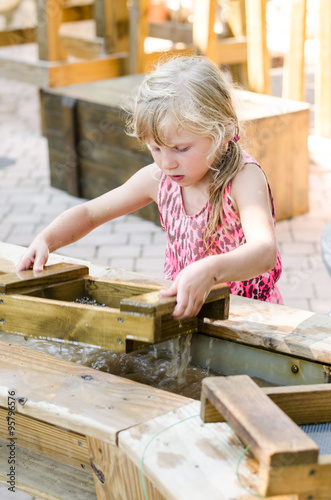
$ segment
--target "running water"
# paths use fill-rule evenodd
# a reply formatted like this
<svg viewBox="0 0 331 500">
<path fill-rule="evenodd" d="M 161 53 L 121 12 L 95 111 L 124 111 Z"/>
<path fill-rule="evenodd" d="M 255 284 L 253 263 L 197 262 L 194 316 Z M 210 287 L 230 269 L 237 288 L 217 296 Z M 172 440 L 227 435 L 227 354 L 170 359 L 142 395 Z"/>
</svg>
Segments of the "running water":
<svg viewBox="0 0 331 500">
<path fill-rule="evenodd" d="M 126 354 L 124 353 L 119 354 L 86 345 L 63 341 L 61 342 L 47 339 L 39 340 L 31 338 L 7 334 L 0 334 L 0 340 L 25 347 L 99 370 L 178 394 L 195 399 L 200 399 L 202 379 L 207 376 L 220 374 L 205 368 L 192 365 L 190 353 L 192 335 L 183 335 L 161 344 L 147 346 L 141 350 Z"/>
</svg>

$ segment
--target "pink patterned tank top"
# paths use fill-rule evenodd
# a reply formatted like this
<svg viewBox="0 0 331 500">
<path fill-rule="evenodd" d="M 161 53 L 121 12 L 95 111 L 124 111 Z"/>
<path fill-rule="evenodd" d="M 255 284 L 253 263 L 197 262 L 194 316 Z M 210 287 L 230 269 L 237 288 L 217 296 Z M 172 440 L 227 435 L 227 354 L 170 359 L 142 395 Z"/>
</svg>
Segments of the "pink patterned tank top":
<svg viewBox="0 0 331 500">
<path fill-rule="evenodd" d="M 174 280 L 178 273 L 191 263 L 208 256 L 203 244 L 203 232 L 209 221 L 211 214 L 211 206 L 209 200 L 199 212 L 193 215 L 186 215 L 183 204 L 180 186 L 162 173 L 160 180 L 158 194 L 158 206 L 160 214 L 161 225 L 167 234 L 167 243 L 164 270 L 164 277 L 169 280 Z M 273 269 L 250 280 L 229 283 L 230 293 L 269 302 L 283 304 L 282 299 L 276 283 L 281 275 L 282 266 L 280 253 L 278 249 L 276 265 Z M 224 217 L 227 231 L 219 224 L 218 239 L 213 240 L 211 251 L 219 254 L 231 251 L 246 242 L 241 223 L 237 215 L 226 207 L 232 207 L 232 203 L 229 197 L 231 185 L 229 181 L 224 197 L 225 213 Z M 268 186 L 272 207 L 272 215 L 275 224 L 275 212 L 273 199 L 269 184 Z M 257 164 L 255 160 L 245 153 L 245 164 Z"/>
</svg>

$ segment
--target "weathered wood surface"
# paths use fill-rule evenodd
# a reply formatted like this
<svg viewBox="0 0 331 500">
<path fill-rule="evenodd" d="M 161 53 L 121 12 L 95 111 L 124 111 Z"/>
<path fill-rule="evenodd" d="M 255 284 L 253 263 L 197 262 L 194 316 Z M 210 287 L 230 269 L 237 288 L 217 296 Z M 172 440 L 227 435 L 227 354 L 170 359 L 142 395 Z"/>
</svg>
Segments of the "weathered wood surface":
<svg viewBox="0 0 331 500">
<path fill-rule="evenodd" d="M 323 423 L 331 421 L 331 384 L 314 384 L 313 387 L 311 385 L 291 386 L 269 387 L 262 387 L 261 390 L 297 424 L 300 425 L 316 423 Z M 201 414 L 203 422 L 224 422 L 225 418 L 216 408 L 206 396 L 204 391 L 201 398 L 202 405 L 201 408 Z"/>
<path fill-rule="evenodd" d="M 71 264 L 62 263 L 58 264 L 45 266 L 43 270 L 39 272 L 35 272 L 32 270 L 26 270 L 18 273 L 12 272 L 0 275 L 0 293 L 8 293 L 33 286 L 40 286 L 53 283 L 67 281 L 87 275 L 89 270 L 87 266 Z"/>
<path fill-rule="evenodd" d="M 203 333 L 259 347 L 270 350 L 321 362 L 325 364 L 331 365 L 331 320 L 329 316 L 307 311 L 254 300 L 232 295 L 230 301 L 230 312 L 229 319 L 222 322 L 216 322 L 211 323 L 206 320 L 199 330 Z M 330 374 L 325 374 L 330 379 Z"/>
<path fill-rule="evenodd" d="M 245 375 L 241 376 L 208 378 L 203 379 L 202 398 L 207 398 L 225 419 L 236 433 L 251 450 L 256 458 L 265 466 L 279 466 L 286 463 L 297 464 L 313 464 L 317 462 L 319 449 L 313 440 L 309 437 L 276 405 L 268 397 L 251 378 Z"/>
<path fill-rule="evenodd" d="M 194 402 L 190 404 L 120 433 L 119 438 L 119 446 L 132 460 L 155 485 L 166 499 L 187 500 L 200 500 L 203 491 L 203 498 L 222 500 L 238 499 L 243 500 L 251 500 L 258 492 L 257 462 L 247 455 L 242 458 L 238 472 L 243 486 L 239 482 L 236 472 L 237 465 L 243 452 L 243 446 L 228 425 L 224 423 L 202 425 L 199 415 L 200 407 L 200 402 Z M 296 495 L 290 496 L 267 497 L 274 500 L 297 500 Z"/>
<path fill-rule="evenodd" d="M 68 57 L 68 62 L 46 61 L 39 59 L 36 50 L 36 44 L 28 43 L 24 45 L 19 45 L 19 51 L 16 46 L 0 47 L 0 70 L 3 77 L 11 78 L 36 85 L 40 88 L 44 88 L 64 86 L 85 82 L 91 82 L 104 79 L 122 76 L 124 73 L 124 60 L 125 58 L 123 54 L 116 55 L 112 54 L 92 60 L 78 61 Z"/>
<path fill-rule="evenodd" d="M 123 311 L 138 314 L 158 316 L 161 315 L 171 314 L 176 304 L 176 297 L 165 297 L 160 296 L 159 292 L 155 291 L 150 293 L 138 296 L 130 297 L 123 299 L 120 304 L 120 310 Z M 211 319 L 227 319 L 229 312 L 229 287 L 223 284 L 213 287 L 213 288 L 207 297 L 204 304 L 199 313 L 199 318 L 207 317 Z"/>
<path fill-rule="evenodd" d="M 122 430 L 160 414 L 167 410 L 177 408 L 188 403 L 187 398 L 169 393 L 166 399 L 163 391 L 82 366 L 61 360 L 52 356 L 0 342 L 0 350 L 2 361 L 0 367 L 0 406 L 7 408 L 8 391 L 15 391 L 17 413 L 23 415 L 113 444 L 116 444 L 118 433 Z"/>
<path fill-rule="evenodd" d="M 21 491 L 40 500 L 97 500 L 92 475 L 87 473 L 81 468 L 80 470 L 71 467 L 64 463 L 46 457 L 33 452 L 21 446 L 17 442 L 15 448 L 15 452 L 17 463 L 15 471 L 15 489 L 13 494 L 13 498 Z M 6 440 L 0 440 L 0 483 L 8 487 L 8 441 L 6 437 Z"/>
</svg>

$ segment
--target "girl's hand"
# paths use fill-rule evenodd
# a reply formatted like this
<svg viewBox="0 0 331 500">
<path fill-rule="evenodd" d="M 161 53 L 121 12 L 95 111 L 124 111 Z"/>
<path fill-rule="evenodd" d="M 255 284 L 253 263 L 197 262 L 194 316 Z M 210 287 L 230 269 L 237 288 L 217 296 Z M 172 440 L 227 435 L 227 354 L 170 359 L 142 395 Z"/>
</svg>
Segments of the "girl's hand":
<svg viewBox="0 0 331 500">
<path fill-rule="evenodd" d="M 42 271 L 44 266 L 47 262 L 49 255 L 49 249 L 44 239 L 38 236 L 31 244 L 20 260 L 16 268 L 16 272 L 28 269 L 33 268 L 34 271 L 38 272 Z"/>
<path fill-rule="evenodd" d="M 162 296 L 170 296 L 177 295 L 177 303 L 172 315 L 174 319 L 179 320 L 196 316 L 199 312 L 211 289 L 217 282 L 214 277 L 211 262 L 208 257 L 193 263 L 188 266 L 179 273 L 170 287 L 160 292 Z"/>
</svg>

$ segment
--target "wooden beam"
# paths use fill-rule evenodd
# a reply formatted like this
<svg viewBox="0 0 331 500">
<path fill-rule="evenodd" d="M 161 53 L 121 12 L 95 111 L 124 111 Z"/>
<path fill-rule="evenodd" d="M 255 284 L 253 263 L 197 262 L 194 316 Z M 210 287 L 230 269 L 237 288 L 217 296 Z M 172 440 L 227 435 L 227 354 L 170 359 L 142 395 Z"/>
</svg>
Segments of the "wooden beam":
<svg viewBox="0 0 331 500">
<path fill-rule="evenodd" d="M 130 499 L 143 500 L 146 498 L 142 485 L 140 468 L 136 466 L 124 452 L 118 447 L 102 441 L 87 437 L 90 460 L 94 479 L 96 495 L 98 500 L 126 500 Z M 145 481 L 146 492 L 149 500 L 167 500 L 159 492 L 146 476 Z"/>
<path fill-rule="evenodd" d="M 29 287 L 33 286 L 37 286 L 69 280 L 84 276 L 88 274 L 88 267 L 84 265 L 79 265 L 63 263 L 45 266 L 43 270 L 37 273 L 32 270 L 26 270 L 19 273 L 9 273 L 0 275 L 0 293 L 9 293 Z"/>
<path fill-rule="evenodd" d="M 246 20 L 247 42 L 247 53 L 248 75 L 249 90 L 264 94 L 270 94 L 269 59 L 267 44 L 266 21 L 266 0 L 246 0 Z"/>
<path fill-rule="evenodd" d="M 39 455 L 20 446 L 20 442 L 16 442 L 15 449 L 15 454 L 17 462 L 17 467 L 15 470 L 15 488 L 12 492 L 23 491 L 31 497 L 46 500 L 58 500 L 62 499 L 69 500 L 96 500 L 92 475 L 82 468 L 80 470 L 72 467 L 65 463 L 61 463 L 41 455 Z M 7 488 L 11 485 L 7 483 L 9 470 L 8 457 L 8 440 L 4 441 L 0 440 L 0 482 Z"/>
<path fill-rule="evenodd" d="M 37 31 L 37 35 L 39 54 L 39 59 L 47 61 L 63 61 L 67 60 L 67 55 L 59 37 L 59 30 L 62 19 L 63 0 L 40 0 L 38 3 L 37 17 L 38 15 Z"/>
<path fill-rule="evenodd" d="M 324 384 L 305 385 L 297 386 L 273 387 L 262 387 L 261 390 L 284 412 L 298 425 L 317 423 L 324 423 L 330 421 L 331 411 L 331 384 Z M 225 422 L 224 417 L 208 399 L 203 392 L 201 409 L 202 419 L 206 422 Z"/>
<path fill-rule="evenodd" d="M 145 51 L 144 47 L 145 39 L 148 35 L 148 21 L 147 17 L 148 5 L 148 0 L 132 0 L 130 10 L 130 32 L 129 55 L 129 73 L 143 73 L 145 70 Z"/>
<path fill-rule="evenodd" d="M 73 196 L 80 197 L 81 195 L 79 173 L 79 156 L 77 153 L 77 145 L 78 141 L 77 134 L 77 118 L 76 114 L 77 106 L 77 99 L 65 96 L 62 99 L 63 124 L 66 144 L 65 145 L 66 163 L 64 167 L 66 168 L 67 190 L 68 193 Z"/>
<path fill-rule="evenodd" d="M 215 32 L 214 27 L 217 4 L 217 0 L 196 0 L 194 6 L 193 31 L 193 44 L 199 51 L 214 61 L 217 59 L 217 35 Z"/>
<path fill-rule="evenodd" d="M 203 380 L 202 390 L 205 398 L 209 400 L 223 416 L 236 433 L 250 449 L 264 469 L 271 467 L 277 467 L 287 464 L 313 464 L 317 462 L 319 449 L 315 442 L 310 438 L 283 412 L 268 397 L 247 375 L 242 375 L 231 377 L 217 377 L 207 378 Z"/>
<path fill-rule="evenodd" d="M 246 37 L 228 37 L 230 38 L 221 39 L 217 41 L 215 56 L 214 61 L 216 64 L 223 65 L 229 65 L 247 62 L 247 41 Z"/>
<path fill-rule="evenodd" d="M 32 28 L 12 29 L 8 30 L 0 31 L 0 47 L 14 45 L 19 45 L 24 44 L 31 43 L 35 42 L 36 36 L 36 31 L 34 27 L 30 27 Z"/>
<path fill-rule="evenodd" d="M 120 310 L 131 313 L 152 316 L 166 315 L 172 313 L 176 304 L 176 296 L 168 297 L 160 296 L 160 292 L 156 291 L 142 295 L 126 298 L 120 301 Z M 199 314 L 200 317 L 208 317 L 212 319 L 225 319 L 228 317 L 229 307 L 229 286 L 222 284 L 213 288 L 206 299 Z"/>
<path fill-rule="evenodd" d="M 305 49 L 306 27 L 306 12 L 307 0 L 292 0 L 291 13 L 290 43 L 288 52 L 285 57 L 285 62 L 284 66 L 282 96 L 287 99 L 291 99 L 299 101 L 304 101 L 305 80 Z"/>
</svg>

